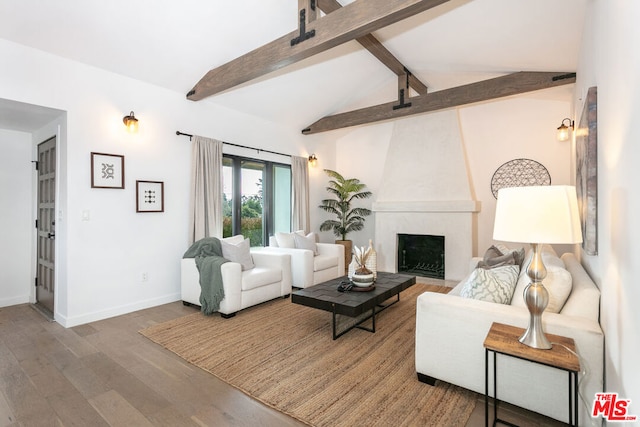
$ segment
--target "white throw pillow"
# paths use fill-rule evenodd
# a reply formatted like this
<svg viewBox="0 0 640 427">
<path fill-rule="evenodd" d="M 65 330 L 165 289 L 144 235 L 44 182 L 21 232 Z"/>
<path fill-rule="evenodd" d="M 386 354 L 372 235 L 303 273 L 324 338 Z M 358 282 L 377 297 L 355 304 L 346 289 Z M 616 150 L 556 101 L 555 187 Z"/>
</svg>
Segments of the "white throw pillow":
<svg viewBox="0 0 640 427">
<path fill-rule="evenodd" d="M 311 232 L 306 235 L 307 238 L 312 240 L 315 243 L 319 242 L 318 241 L 318 237 L 316 233 L 315 232 Z"/>
<path fill-rule="evenodd" d="M 549 294 L 549 302 L 545 311 L 555 313 L 559 313 L 562 309 L 572 290 L 572 275 L 565 269 L 552 265 L 547 268 L 547 275 L 543 280 L 543 284 Z M 523 294 L 526 287 L 532 281 L 526 273 L 520 276 L 510 305 L 517 306 L 526 307 Z"/>
<path fill-rule="evenodd" d="M 460 295 L 462 297 L 503 304 L 509 304 L 511 300 L 518 279 L 519 269 L 518 265 L 508 265 L 491 269 L 477 268 L 466 278 L 461 290 Z"/>
<path fill-rule="evenodd" d="M 544 244 L 542 247 L 542 260 L 546 268 L 552 267 L 565 268 L 564 262 L 561 259 L 550 245 Z M 521 275 L 525 274 L 525 272 L 532 259 L 533 255 L 532 249 L 529 249 L 523 262 L 521 268 Z"/>
<path fill-rule="evenodd" d="M 252 269 L 255 266 L 250 253 L 250 239 L 246 239 L 236 245 L 224 240 L 221 240 L 222 253 L 224 258 L 232 262 L 241 263 L 243 271 Z"/>
<path fill-rule="evenodd" d="M 317 247 L 315 237 L 315 233 L 310 233 L 306 236 L 296 233 L 293 234 L 294 239 L 295 247 L 301 249 L 305 249 L 313 251 L 314 255 L 318 255 Z"/>
<path fill-rule="evenodd" d="M 285 248 L 295 248 L 295 246 L 294 233 L 290 233 L 276 232 L 275 235 L 276 241 L 278 245 L 278 247 Z"/>
<path fill-rule="evenodd" d="M 240 235 L 237 235 L 220 239 L 222 241 L 224 241 L 231 244 L 236 245 L 244 241 L 245 238 L 244 237 L 242 234 L 238 234 Z"/>
</svg>

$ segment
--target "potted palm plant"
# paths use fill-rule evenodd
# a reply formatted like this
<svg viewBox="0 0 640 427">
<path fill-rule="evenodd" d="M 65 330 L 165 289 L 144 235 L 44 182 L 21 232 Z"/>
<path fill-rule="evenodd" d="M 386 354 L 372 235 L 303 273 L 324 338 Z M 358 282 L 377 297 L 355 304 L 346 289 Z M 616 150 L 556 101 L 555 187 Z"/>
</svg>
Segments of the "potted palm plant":
<svg viewBox="0 0 640 427">
<path fill-rule="evenodd" d="M 331 178 L 329 185 L 326 189 L 335 198 L 322 200 L 320 208 L 325 211 L 335 215 L 336 219 L 329 219 L 323 222 L 320 226 L 320 231 L 332 231 L 337 238 L 335 243 L 345 245 L 345 266 L 349 265 L 351 259 L 352 247 L 352 241 L 347 239 L 347 234 L 351 232 L 363 229 L 364 225 L 365 217 L 371 214 L 371 210 L 359 207 L 352 207 L 352 201 L 359 199 L 365 199 L 370 197 L 372 193 L 366 189 L 366 185 L 355 178 L 346 179 L 336 171 L 325 169 L 325 173 Z"/>
</svg>

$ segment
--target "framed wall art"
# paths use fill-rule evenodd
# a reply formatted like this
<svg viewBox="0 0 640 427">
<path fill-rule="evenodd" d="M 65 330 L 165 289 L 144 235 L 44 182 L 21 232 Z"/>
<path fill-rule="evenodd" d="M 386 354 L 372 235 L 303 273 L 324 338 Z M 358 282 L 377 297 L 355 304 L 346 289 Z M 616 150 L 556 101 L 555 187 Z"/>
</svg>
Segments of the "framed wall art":
<svg viewBox="0 0 640 427">
<path fill-rule="evenodd" d="M 148 181 L 136 180 L 136 212 L 140 213 L 153 212 L 164 212 L 164 183 L 160 181 Z"/>
<path fill-rule="evenodd" d="M 597 87 L 592 87 L 588 90 L 581 117 L 576 132 L 576 188 L 583 240 L 582 247 L 587 255 L 597 255 L 598 251 L 597 218 Z"/>
<path fill-rule="evenodd" d="M 125 185 L 124 176 L 124 155 L 119 155 L 91 152 L 91 188 L 99 188 L 124 189 Z"/>
</svg>

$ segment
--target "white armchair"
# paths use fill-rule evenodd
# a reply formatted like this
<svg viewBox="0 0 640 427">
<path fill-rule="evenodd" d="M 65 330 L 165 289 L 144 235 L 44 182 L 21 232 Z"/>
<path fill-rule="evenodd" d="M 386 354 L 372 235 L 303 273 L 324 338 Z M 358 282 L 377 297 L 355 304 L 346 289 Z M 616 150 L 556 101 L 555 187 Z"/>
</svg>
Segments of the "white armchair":
<svg viewBox="0 0 640 427">
<path fill-rule="evenodd" d="M 304 249 L 300 247 L 280 247 L 275 236 L 271 236 L 269 240 L 269 247 L 262 248 L 261 251 L 268 253 L 278 253 L 291 255 L 291 269 L 293 286 L 299 288 L 306 288 L 345 275 L 345 265 L 344 246 L 336 244 L 326 243 L 314 243 L 316 251 L 312 249 Z"/>
<path fill-rule="evenodd" d="M 251 248 L 250 252 L 254 267 L 243 271 L 241 262 L 227 262 L 221 265 L 221 270 L 224 293 L 224 298 L 220 303 L 219 311 L 222 317 L 226 318 L 233 317 L 237 311 L 279 297 L 288 297 L 292 290 L 291 260 L 288 254 L 271 253 L 261 252 Z M 181 296 L 183 303 L 199 306 L 201 290 L 199 280 L 199 273 L 194 258 L 182 258 L 181 263 Z"/>
</svg>

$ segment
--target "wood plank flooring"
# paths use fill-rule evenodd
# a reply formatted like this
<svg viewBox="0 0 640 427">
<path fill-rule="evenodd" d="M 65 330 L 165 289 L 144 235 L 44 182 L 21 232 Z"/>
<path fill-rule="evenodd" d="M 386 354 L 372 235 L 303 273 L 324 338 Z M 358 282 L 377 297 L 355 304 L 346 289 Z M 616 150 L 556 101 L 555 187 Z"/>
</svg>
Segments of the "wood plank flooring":
<svg viewBox="0 0 640 427">
<path fill-rule="evenodd" d="M 213 376 L 187 363 L 138 334 L 140 329 L 194 312 L 195 308 L 177 302 L 89 324 L 67 329 L 47 320 L 29 304 L 0 308 L 0 426 L 128 426 L 253 426 L 304 426 L 300 422 L 258 402 Z M 507 413 L 501 412 L 501 416 L 524 426 L 561 425 L 538 415 L 505 406 Z M 484 407 L 480 399 L 467 427 L 484 426 Z"/>
<path fill-rule="evenodd" d="M 194 312 L 195 308 L 185 307 L 180 303 L 174 303 L 102 321 L 67 329 L 54 322 L 50 322 L 28 305 L 0 308 L 0 426 L 257 426 L 300 426 L 304 424 L 259 403 L 213 376 L 187 363 L 138 334 L 138 330 L 151 325 Z"/>
</svg>

